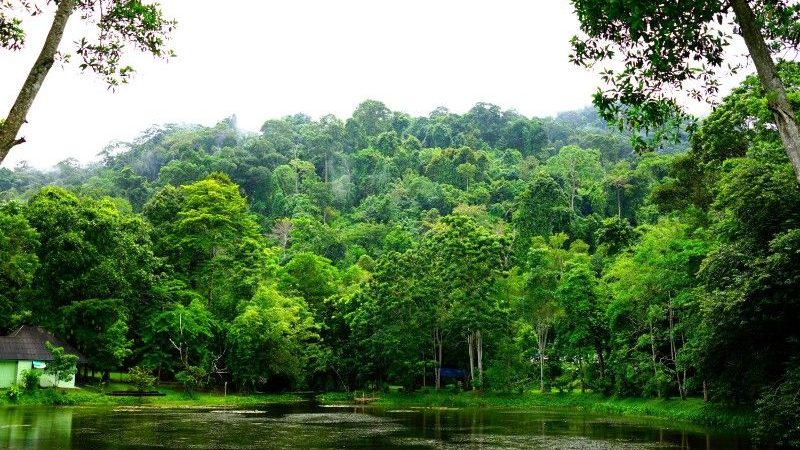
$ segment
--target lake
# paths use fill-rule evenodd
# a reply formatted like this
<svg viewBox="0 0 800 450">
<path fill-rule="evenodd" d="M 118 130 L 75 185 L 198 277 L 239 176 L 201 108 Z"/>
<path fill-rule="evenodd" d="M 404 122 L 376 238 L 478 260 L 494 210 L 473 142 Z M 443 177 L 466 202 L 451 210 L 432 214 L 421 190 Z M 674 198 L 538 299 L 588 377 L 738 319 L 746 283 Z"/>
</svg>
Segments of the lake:
<svg viewBox="0 0 800 450">
<path fill-rule="evenodd" d="M 368 407 L 326 407 L 310 404 L 269 405 L 253 410 L 148 409 L 128 407 L 106 408 L 0 408 L 0 449 L 107 449 L 124 450 L 165 449 L 363 448 L 462 449 L 707 449 L 711 450 L 752 448 L 746 438 L 689 425 L 551 409 L 523 410 L 513 409 L 399 409 Z"/>
</svg>

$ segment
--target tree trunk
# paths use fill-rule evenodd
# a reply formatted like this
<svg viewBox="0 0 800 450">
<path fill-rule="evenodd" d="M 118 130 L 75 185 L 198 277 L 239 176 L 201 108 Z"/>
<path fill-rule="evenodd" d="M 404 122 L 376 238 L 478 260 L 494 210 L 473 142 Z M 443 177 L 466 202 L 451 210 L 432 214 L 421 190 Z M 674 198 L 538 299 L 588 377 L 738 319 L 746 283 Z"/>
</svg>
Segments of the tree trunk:
<svg viewBox="0 0 800 450">
<path fill-rule="evenodd" d="M 683 386 L 681 382 L 680 372 L 677 365 L 677 352 L 675 340 L 674 323 L 674 312 L 672 305 L 671 295 L 669 295 L 668 313 L 669 323 L 670 352 L 670 356 L 672 361 L 676 379 L 679 396 L 683 401 L 684 397 Z"/>
<path fill-rule="evenodd" d="M 546 347 L 547 340 L 548 336 L 549 326 L 545 325 L 539 325 L 538 334 L 539 361 L 540 375 L 540 392 L 545 392 L 544 377 L 544 363 Z"/>
<path fill-rule="evenodd" d="M 68 20 L 75 8 L 77 0 L 60 0 L 55 16 L 42 48 L 4 122 L 0 127 L 0 162 L 2 162 L 13 147 L 25 142 L 25 138 L 17 138 L 20 129 L 45 78 L 55 61 L 55 56 L 64 33 Z"/>
<path fill-rule="evenodd" d="M 467 339 L 469 357 L 470 373 L 470 384 L 472 389 L 475 390 L 474 362 L 474 351 L 473 353 L 474 345 L 474 333 L 469 332 Z"/>
<path fill-rule="evenodd" d="M 709 401 L 709 397 L 708 393 L 707 384 L 705 379 L 703 379 L 702 384 L 703 394 L 703 398 L 704 402 L 708 402 Z"/>
<path fill-rule="evenodd" d="M 784 85 L 777 72 L 771 53 L 757 24 L 755 15 L 747 0 L 732 0 L 731 4 L 740 28 L 740 33 L 743 38 L 755 65 L 758 76 L 767 98 L 769 108 L 773 113 L 780 136 L 787 155 L 792 165 L 797 180 L 800 184 L 800 129 L 796 115 L 787 99 Z"/>
<path fill-rule="evenodd" d="M 422 371 L 423 377 L 423 388 L 427 387 L 426 386 L 426 369 L 427 363 L 426 365 L 425 359 L 424 350 L 422 353 L 423 367 Z"/>
<path fill-rule="evenodd" d="M 442 338 L 440 330 L 436 328 L 433 333 L 434 347 L 434 357 L 436 365 L 435 372 L 435 388 L 438 390 L 441 386 L 441 377 L 442 355 Z"/>
<path fill-rule="evenodd" d="M 616 191 L 617 196 L 618 216 L 618 218 L 621 218 L 621 197 L 620 192 L 621 188 L 619 187 L 617 187 L 617 193 Z"/>
<path fill-rule="evenodd" d="M 574 185 L 571 189 L 570 202 L 570 209 L 574 214 L 574 206 L 576 195 L 577 188 Z"/>
<path fill-rule="evenodd" d="M 482 353 L 482 335 L 479 329 L 476 333 L 476 350 L 477 354 L 478 376 L 478 380 L 481 392 L 483 389 L 483 376 Z"/>
<path fill-rule="evenodd" d="M 650 325 L 650 338 L 651 350 L 652 362 L 654 373 L 655 378 L 658 376 L 657 363 L 655 344 L 654 328 L 652 322 L 648 325 Z"/>
<path fill-rule="evenodd" d="M 601 380 L 605 380 L 605 359 L 603 353 L 603 349 L 601 345 L 597 345 L 595 349 L 598 355 L 599 371 L 599 376 Z"/>
</svg>

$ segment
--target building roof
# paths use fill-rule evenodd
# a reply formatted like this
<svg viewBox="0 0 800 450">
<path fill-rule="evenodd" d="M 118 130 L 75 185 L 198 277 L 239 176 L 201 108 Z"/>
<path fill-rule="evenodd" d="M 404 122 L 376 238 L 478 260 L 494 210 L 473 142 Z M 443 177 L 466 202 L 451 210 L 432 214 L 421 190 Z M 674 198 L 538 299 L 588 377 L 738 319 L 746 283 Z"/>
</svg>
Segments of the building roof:
<svg viewBox="0 0 800 450">
<path fill-rule="evenodd" d="M 45 346 L 45 342 L 49 342 L 54 345 L 59 347 L 63 347 L 66 353 L 77 355 L 80 363 L 84 363 L 88 361 L 70 345 L 65 342 L 58 339 L 41 327 L 24 325 L 8 336 L 0 336 L 0 360 L 26 360 L 49 361 L 53 360 L 52 356 Z"/>
</svg>

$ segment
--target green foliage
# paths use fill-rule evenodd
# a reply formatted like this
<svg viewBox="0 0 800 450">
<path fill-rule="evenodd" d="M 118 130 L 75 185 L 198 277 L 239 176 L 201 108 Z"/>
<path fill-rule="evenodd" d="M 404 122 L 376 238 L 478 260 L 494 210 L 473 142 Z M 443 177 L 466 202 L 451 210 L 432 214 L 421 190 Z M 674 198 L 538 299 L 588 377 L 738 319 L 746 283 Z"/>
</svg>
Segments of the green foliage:
<svg viewBox="0 0 800 450">
<path fill-rule="evenodd" d="M 796 367 L 788 370 L 777 385 L 766 387 L 757 401 L 757 420 L 755 430 L 756 436 L 763 442 L 776 441 L 781 444 L 789 446 L 796 446 L 800 445 L 800 402 L 800 370 Z"/>
<path fill-rule="evenodd" d="M 194 398 L 196 391 L 204 386 L 207 380 L 208 375 L 206 371 L 200 367 L 188 365 L 181 371 L 175 374 L 176 379 L 180 382 L 183 387 L 185 394 L 190 398 Z"/>
<path fill-rule="evenodd" d="M 134 342 L 128 338 L 128 315 L 122 301 L 118 299 L 103 300 L 93 299 L 76 302 L 62 309 L 64 336 L 69 336 L 76 345 L 78 350 L 89 357 L 89 364 L 95 369 L 106 372 L 119 368 L 122 364 L 132 353 L 131 347 Z"/>
<path fill-rule="evenodd" d="M 157 380 L 153 375 L 151 370 L 140 366 L 134 366 L 128 370 L 128 382 L 133 385 L 138 392 L 145 392 L 151 390 Z"/>
<path fill-rule="evenodd" d="M 230 352 L 229 363 L 234 380 L 252 389 L 268 384 L 274 378 L 283 377 L 293 385 L 301 385 L 304 375 L 303 371 L 308 368 L 308 358 L 314 353 L 309 349 L 317 344 L 318 337 L 314 320 L 302 298 L 283 297 L 273 286 L 262 286 L 248 304 L 244 305 L 243 310 L 233 321 L 227 336 Z"/>
<path fill-rule="evenodd" d="M 58 347 L 49 342 L 45 342 L 45 346 L 52 358 L 47 364 L 44 370 L 44 374 L 51 376 L 55 387 L 60 383 L 70 381 L 77 371 L 78 356 L 72 354 L 66 353 L 63 347 Z"/>
<path fill-rule="evenodd" d="M 3 392 L 4 397 L 10 402 L 15 403 L 18 401 L 23 394 L 23 388 L 18 385 L 14 384 L 7 389 Z"/>
<path fill-rule="evenodd" d="M 19 298 L 21 291 L 30 287 L 39 264 L 39 260 L 36 252 L 39 245 L 38 233 L 32 228 L 22 212 L 22 206 L 16 203 L 0 204 L 0 330 L 10 331 L 13 326 L 19 325 L 15 317 L 23 311 L 24 307 Z"/>
<path fill-rule="evenodd" d="M 22 379 L 20 385 L 24 391 L 28 392 L 32 392 L 40 387 L 40 383 L 42 372 L 38 370 L 32 369 L 22 371 L 21 376 Z"/>
</svg>

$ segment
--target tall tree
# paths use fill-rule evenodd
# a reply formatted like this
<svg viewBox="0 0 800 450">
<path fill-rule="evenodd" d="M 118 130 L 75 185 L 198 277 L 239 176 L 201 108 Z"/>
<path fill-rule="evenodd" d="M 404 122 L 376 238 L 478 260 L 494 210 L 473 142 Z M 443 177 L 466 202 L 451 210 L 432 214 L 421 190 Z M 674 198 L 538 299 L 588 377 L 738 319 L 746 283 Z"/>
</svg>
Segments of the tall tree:
<svg viewBox="0 0 800 450">
<path fill-rule="evenodd" d="M 552 174 L 560 177 L 563 181 L 568 194 L 570 210 L 574 213 L 577 199 L 585 195 L 597 194 L 598 181 L 602 176 L 602 169 L 599 151 L 591 149 L 582 149 L 576 146 L 570 145 L 561 148 L 557 154 L 547 160 L 546 167 Z"/>
<path fill-rule="evenodd" d="M 566 237 L 563 233 L 551 237 L 548 241 L 540 237 L 535 238 L 530 248 L 526 262 L 527 270 L 525 278 L 525 286 L 520 304 L 521 313 L 525 320 L 532 324 L 535 335 L 537 347 L 537 357 L 539 368 L 539 385 L 542 392 L 546 391 L 545 378 L 545 369 L 548 347 L 553 338 L 553 326 L 563 312 L 555 297 L 558 281 L 563 270 L 564 251 L 562 247 Z"/>
<path fill-rule="evenodd" d="M 472 387 L 483 387 L 483 341 L 491 327 L 492 321 L 497 319 L 502 310 L 493 300 L 497 299 L 493 294 L 496 281 L 504 269 L 502 254 L 507 243 L 503 237 L 494 235 L 471 219 L 463 216 L 446 216 L 432 231 L 428 244 L 431 248 L 431 266 L 428 270 L 442 275 L 440 280 L 443 284 L 441 291 L 450 293 L 447 296 L 453 310 L 453 326 L 467 339 Z"/>
<path fill-rule="evenodd" d="M 794 169 L 795 176 L 800 183 L 800 128 L 795 110 L 788 101 L 784 84 L 772 57 L 786 49 L 800 49 L 800 4 L 787 1 L 761 0 L 707 0 L 685 1 L 667 5 L 657 2 L 637 0 L 572 0 L 585 36 L 572 38 L 572 60 L 576 64 L 589 67 L 600 62 L 621 60 L 624 69 L 603 68 L 602 77 L 609 87 L 596 93 L 593 100 L 603 117 L 645 132 L 655 131 L 655 137 L 662 137 L 665 130 L 674 132 L 685 119 L 677 100 L 667 93 L 683 90 L 696 99 L 713 99 L 719 90 L 719 71 L 726 64 L 725 51 L 732 39 L 723 23 L 732 13 L 735 30 L 743 39 L 755 66 L 786 153 Z M 641 136 L 636 135 L 639 146 L 645 143 Z M 735 70 L 734 65 L 728 62 L 729 71 Z"/>
<path fill-rule="evenodd" d="M 81 58 L 80 70 L 89 69 L 102 76 L 107 84 L 112 87 L 127 82 L 133 71 L 132 67 L 123 63 L 122 56 L 127 46 L 160 57 L 172 56 L 172 52 L 166 48 L 166 42 L 175 25 L 175 21 L 164 17 L 157 3 L 146 4 L 139 0 L 128 1 L 118 0 L 63 0 L 53 3 L 56 7 L 54 18 L 41 50 L 21 88 L 15 101 L 4 120 L 0 121 L 0 163 L 13 147 L 25 142 L 25 137 L 17 137 L 29 111 L 50 69 L 58 58 L 64 58 L 65 54 L 58 50 L 68 21 L 72 15 L 79 14 L 82 20 L 96 27 L 96 35 L 81 38 L 75 53 Z M 19 51 L 24 45 L 25 35 L 19 14 L 34 15 L 40 12 L 39 6 L 25 1 L 11 1 L 0 3 L 0 48 Z"/>
</svg>

